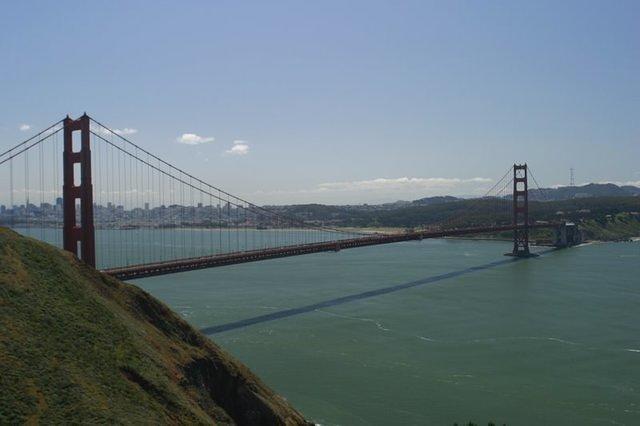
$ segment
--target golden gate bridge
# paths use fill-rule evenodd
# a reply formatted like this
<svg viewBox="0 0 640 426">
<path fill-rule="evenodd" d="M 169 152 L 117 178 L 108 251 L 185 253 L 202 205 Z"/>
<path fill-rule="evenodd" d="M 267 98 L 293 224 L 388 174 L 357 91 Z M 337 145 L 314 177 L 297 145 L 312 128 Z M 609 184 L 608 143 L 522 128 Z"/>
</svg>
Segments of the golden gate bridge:
<svg viewBox="0 0 640 426">
<path fill-rule="evenodd" d="M 0 223 L 63 248 L 86 263 L 120 279 L 128 279 L 305 254 L 432 238 L 511 232 L 513 236 L 513 250 L 508 254 L 518 257 L 530 257 L 529 232 L 533 229 L 552 229 L 555 235 L 553 246 L 564 247 L 572 244 L 571 234 L 563 222 L 537 222 L 529 214 L 528 188 L 531 169 L 525 164 L 514 164 L 481 199 L 485 200 L 483 208 L 491 213 L 491 222 L 458 227 L 459 217 L 450 217 L 435 227 L 389 234 L 360 232 L 303 219 L 252 203 L 206 182 L 160 158 L 86 114 L 74 120 L 68 116 L 0 154 L 0 172 L 3 176 L 2 197 L 9 204 L 0 211 Z"/>
</svg>

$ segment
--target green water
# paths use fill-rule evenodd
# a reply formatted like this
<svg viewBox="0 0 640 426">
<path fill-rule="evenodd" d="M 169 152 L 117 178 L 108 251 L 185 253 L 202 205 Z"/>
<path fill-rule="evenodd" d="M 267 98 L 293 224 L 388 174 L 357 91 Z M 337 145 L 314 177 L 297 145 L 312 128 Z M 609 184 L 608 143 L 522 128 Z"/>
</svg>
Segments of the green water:
<svg viewBox="0 0 640 426">
<path fill-rule="evenodd" d="M 537 258 L 500 264 L 369 297 L 366 292 L 501 261 L 510 245 L 496 242 L 431 240 L 296 257 L 138 280 L 138 284 L 167 303 L 200 329 L 361 293 L 360 297 L 348 301 L 211 335 L 217 343 L 242 361 L 313 421 L 326 425 L 450 424 L 467 421 L 515 424 L 640 424 L 640 243 L 596 244 L 547 253 Z"/>
</svg>

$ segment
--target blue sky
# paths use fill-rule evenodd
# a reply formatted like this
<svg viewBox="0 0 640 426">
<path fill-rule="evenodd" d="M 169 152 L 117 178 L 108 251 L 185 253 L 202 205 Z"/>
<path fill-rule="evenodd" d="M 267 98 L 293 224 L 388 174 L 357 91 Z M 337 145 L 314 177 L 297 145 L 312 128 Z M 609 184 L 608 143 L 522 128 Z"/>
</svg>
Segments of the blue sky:
<svg viewBox="0 0 640 426">
<path fill-rule="evenodd" d="M 21 2 L 4 3 L 0 20 L 0 147 L 7 147 L 68 113 L 75 117 L 84 111 L 117 129 L 129 129 L 131 139 L 211 183 L 261 203 L 320 202 L 326 203 L 377 202 L 442 194 L 467 195 L 481 193 L 514 162 L 528 162 L 543 185 L 568 184 L 570 166 L 576 168 L 576 181 L 640 182 L 640 2 L 542 1 L 415 1 L 133 2 Z"/>
</svg>

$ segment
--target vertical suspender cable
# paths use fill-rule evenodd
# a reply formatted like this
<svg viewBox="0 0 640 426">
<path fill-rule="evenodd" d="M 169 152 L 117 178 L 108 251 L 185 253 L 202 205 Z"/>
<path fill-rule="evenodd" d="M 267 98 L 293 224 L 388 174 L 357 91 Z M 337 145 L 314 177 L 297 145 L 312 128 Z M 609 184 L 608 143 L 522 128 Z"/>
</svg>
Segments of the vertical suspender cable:
<svg viewBox="0 0 640 426">
<path fill-rule="evenodd" d="M 229 195 L 227 197 L 227 252 L 231 252 L 231 228 L 230 230 L 231 224 L 231 207 Z"/>
<path fill-rule="evenodd" d="M 58 248 L 58 238 L 57 219 L 58 215 L 57 208 L 58 210 L 57 199 L 57 165 L 58 159 L 56 155 L 57 140 L 57 136 L 55 133 L 52 137 L 53 144 L 52 142 L 51 146 L 52 152 L 51 156 L 53 177 L 51 182 L 52 188 L 51 195 L 52 193 L 53 205 L 52 219 L 53 223 L 51 225 L 53 232 L 53 244 Z"/>
<path fill-rule="evenodd" d="M 185 247 L 185 242 L 184 219 L 184 185 L 180 183 L 179 182 L 180 188 L 180 230 L 182 238 L 182 248 L 181 246 L 182 252 L 181 257 L 185 257 L 184 251 Z"/>
<path fill-rule="evenodd" d="M 29 191 L 30 193 L 29 184 L 29 161 L 28 150 L 25 154 L 25 211 L 26 233 L 28 235 L 30 235 L 29 206 Z"/>
<path fill-rule="evenodd" d="M 13 159 L 11 158 L 9 159 L 10 179 L 10 206 L 11 210 L 10 221 L 10 227 L 14 229 L 14 216 L 15 212 L 14 197 L 14 189 L 13 166 Z"/>
<path fill-rule="evenodd" d="M 41 218 L 40 223 L 40 230 L 41 240 L 45 241 L 44 240 L 44 221 L 45 217 L 44 206 L 44 185 L 43 170 L 44 166 L 43 155 L 43 145 L 41 142 L 38 147 L 39 157 L 39 181 L 40 189 L 39 187 L 40 193 L 40 214 Z"/>
<path fill-rule="evenodd" d="M 203 199 L 203 195 L 201 185 L 199 182 L 199 198 L 198 213 L 200 240 L 200 246 L 198 251 L 198 255 L 201 256 L 204 254 L 203 246 L 204 248 L 204 234 L 206 229 L 204 225 L 204 219 L 203 212 L 204 208 Z"/>
<path fill-rule="evenodd" d="M 236 252 L 240 250 L 239 245 L 240 247 L 240 238 L 239 231 L 240 233 L 239 218 L 239 208 L 236 204 L 235 209 L 235 232 Z"/>
<path fill-rule="evenodd" d="M 126 219 L 124 208 L 125 201 L 123 195 L 123 186 L 126 185 L 126 175 L 125 166 L 122 164 L 124 160 L 121 151 L 117 151 L 118 159 L 118 205 L 117 209 L 123 223 Z M 129 234 L 125 225 L 123 231 L 126 241 L 123 237 L 121 251 L 122 264 L 130 265 L 130 258 L 128 254 L 129 249 L 128 244 Z"/>
<path fill-rule="evenodd" d="M 217 208 L 218 212 L 218 225 L 217 223 L 219 240 L 218 245 L 218 249 L 219 253 L 223 253 L 222 246 L 222 200 L 220 191 L 218 191 L 218 204 Z"/>
</svg>

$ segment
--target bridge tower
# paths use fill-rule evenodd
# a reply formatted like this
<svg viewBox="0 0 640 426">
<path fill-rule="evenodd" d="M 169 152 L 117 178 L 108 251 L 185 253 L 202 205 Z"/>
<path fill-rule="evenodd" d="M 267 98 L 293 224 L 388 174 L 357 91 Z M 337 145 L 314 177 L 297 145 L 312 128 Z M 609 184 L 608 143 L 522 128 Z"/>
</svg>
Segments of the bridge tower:
<svg viewBox="0 0 640 426">
<path fill-rule="evenodd" d="M 63 173 L 63 245 L 64 249 L 71 252 L 89 265 L 95 267 L 95 235 L 93 217 L 93 195 L 90 142 L 90 120 L 86 113 L 75 121 L 68 116 L 63 120 L 64 130 Z M 74 146 L 74 132 L 79 132 L 79 146 Z M 79 210 L 80 224 L 77 223 L 76 203 L 79 200 Z"/>
<path fill-rule="evenodd" d="M 529 248 L 529 228 L 528 205 L 528 180 L 527 165 L 526 164 L 514 164 L 513 169 L 513 228 L 514 226 L 513 237 L 514 245 L 512 255 L 518 257 L 527 257 L 531 255 Z"/>
</svg>

